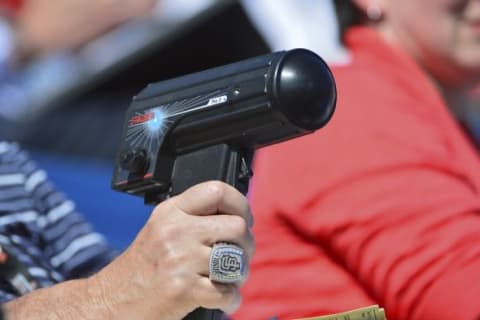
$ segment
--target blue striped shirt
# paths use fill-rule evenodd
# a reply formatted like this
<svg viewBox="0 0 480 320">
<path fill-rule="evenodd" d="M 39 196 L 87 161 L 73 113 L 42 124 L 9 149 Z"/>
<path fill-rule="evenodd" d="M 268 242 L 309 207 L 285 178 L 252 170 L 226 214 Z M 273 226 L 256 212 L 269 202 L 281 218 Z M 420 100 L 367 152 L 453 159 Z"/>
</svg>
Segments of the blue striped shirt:
<svg viewBox="0 0 480 320">
<path fill-rule="evenodd" d="M 38 169 L 25 152 L 20 149 L 17 145 L 0 141 L 0 246 L 4 248 L 19 260 L 26 268 L 31 277 L 43 288 L 65 280 L 84 277 L 95 272 L 110 262 L 114 258 L 114 253 L 100 234 L 94 232 L 92 228 L 75 209 L 75 205 L 60 193 L 48 182 L 46 173 Z M 0 277 L 0 304 L 16 297 L 15 293 L 2 277 Z"/>
</svg>

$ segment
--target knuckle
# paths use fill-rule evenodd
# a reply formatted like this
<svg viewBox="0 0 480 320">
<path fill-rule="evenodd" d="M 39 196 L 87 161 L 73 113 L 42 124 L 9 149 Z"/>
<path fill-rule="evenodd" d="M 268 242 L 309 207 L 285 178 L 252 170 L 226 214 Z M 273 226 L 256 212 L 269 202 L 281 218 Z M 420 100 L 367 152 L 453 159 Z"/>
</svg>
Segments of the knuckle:
<svg viewBox="0 0 480 320">
<path fill-rule="evenodd" d="M 246 236 L 248 229 L 247 223 L 244 218 L 237 216 L 231 216 L 230 230 L 233 236 L 237 238 L 242 237 L 246 237 Z"/>
<path fill-rule="evenodd" d="M 222 308 L 225 312 L 230 313 L 234 312 L 240 306 L 241 302 L 241 295 L 239 289 L 234 286 L 230 286 L 230 290 L 226 292 L 222 295 L 222 299 L 221 304 Z"/>
<path fill-rule="evenodd" d="M 207 287 L 201 285 L 193 290 L 194 291 L 194 295 L 198 305 L 211 309 L 220 309 L 228 313 L 235 311 L 239 306 L 241 301 L 241 297 L 239 289 L 236 285 L 215 283 Z"/>
<path fill-rule="evenodd" d="M 180 225 L 167 223 L 162 225 L 158 224 L 150 227 L 148 241 L 149 241 L 154 251 L 153 255 L 161 257 L 165 260 L 164 262 L 168 267 L 172 267 L 181 263 L 187 258 L 183 248 L 184 246 L 181 241 L 183 229 Z"/>
<path fill-rule="evenodd" d="M 190 293 L 190 289 L 191 285 L 188 281 L 186 281 L 184 277 L 171 277 L 169 280 L 168 290 L 162 294 L 167 294 L 171 301 L 178 301 L 178 299 L 185 299 L 186 296 Z"/>
<path fill-rule="evenodd" d="M 223 183 L 219 181 L 209 181 L 207 185 L 208 195 L 211 199 L 217 203 L 220 203 L 224 199 L 227 192 L 227 186 Z"/>
<path fill-rule="evenodd" d="M 149 223 L 155 227 L 161 226 L 161 225 L 165 224 L 165 221 L 168 220 L 171 215 L 175 213 L 175 208 L 170 201 L 166 201 L 168 202 L 163 202 L 156 206 L 153 210 L 148 221 L 148 223 Z"/>
<path fill-rule="evenodd" d="M 214 295 L 212 295 L 212 298 L 216 303 L 227 304 L 232 298 L 234 287 L 233 285 L 223 284 L 218 284 L 215 286 L 216 290 Z"/>
<path fill-rule="evenodd" d="M 170 210 L 170 202 L 168 201 L 164 202 L 162 202 L 155 206 L 153 210 L 152 216 L 160 216 L 165 212 L 166 212 Z"/>
<path fill-rule="evenodd" d="M 243 210 L 246 214 L 248 216 L 252 215 L 252 212 L 250 204 L 248 200 L 245 196 L 241 195 L 243 196 L 242 199 L 243 205 L 244 203 Z"/>
<path fill-rule="evenodd" d="M 188 257 L 185 253 L 179 250 L 172 248 L 166 248 L 167 250 L 166 251 L 165 264 L 167 268 L 175 270 L 176 269 L 187 264 L 189 258 Z"/>
<path fill-rule="evenodd" d="M 167 223 L 163 224 L 157 224 L 154 228 L 156 236 L 156 241 L 161 244 L 167 244 L 172 242 L 176 240 L 180 236 L 182 235 L 183 229 L 181 224 L 178 224 Z"/>
<path fill-rule="evenodd" d="M 245 218 L 249 223 L 249 225 L 252 225 L 253 223 L 253 217 L 250 205 L 247 199 L 247 198 L 242 195 L 238 203 L 237 209 L 238 211 L 238 215 L 239 215 Z"/>
<path fill-rule="evenodd" d="M 252 234 L 250 233 L 249 232 L 249 237 L 247 243 L 247 248 L 245 248 L 246 252 L 247 252 L 248 256 L 250 259 L 252 258 L 256 251 L 256 245 L 255 240 Z"/>
<path fill-rule="evenodd" d="M 249 227 L 253 227 L 255 219 L 254 218 L 254 217 L 251 206 L 247 199 L 245 198 L 246 203 L 247 201 L 246 208 L 246 213 L 247 221 L 249 221 Z"/>
</svg>

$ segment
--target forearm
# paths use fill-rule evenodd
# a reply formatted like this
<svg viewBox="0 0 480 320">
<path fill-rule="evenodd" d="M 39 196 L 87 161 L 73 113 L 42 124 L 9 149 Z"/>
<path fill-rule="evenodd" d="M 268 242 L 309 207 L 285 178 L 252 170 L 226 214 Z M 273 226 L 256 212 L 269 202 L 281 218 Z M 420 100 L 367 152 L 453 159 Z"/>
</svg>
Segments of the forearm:
<svg viewBox="0 0 480 320">
<path fill-rule="evenodd" d="M 108 307 L 103 298 L 102 289 L 93 277 L 87 279 L 67 281 L 49 288 L 40 289 L 22 297 L 4 304 L 3 308 L 6 320 L 40 320 L 44 319 L 53 320 L 81 320 L 112 319 Z"/>
</svg>

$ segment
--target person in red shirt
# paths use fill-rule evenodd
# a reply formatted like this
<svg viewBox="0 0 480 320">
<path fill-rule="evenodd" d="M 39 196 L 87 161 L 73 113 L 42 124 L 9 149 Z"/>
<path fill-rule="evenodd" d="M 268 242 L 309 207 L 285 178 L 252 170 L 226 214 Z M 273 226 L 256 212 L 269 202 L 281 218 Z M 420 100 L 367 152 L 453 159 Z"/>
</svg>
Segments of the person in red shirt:
<svg viewBox="0 0 480 320">
<path fill-rule="evenodd" d="M 337 112 L 328 126 L 314 134 L 260 150 L 256 157 L 251 201 L 256 220 L 254 232 L 258 244 L 249 280 L 243 290 L 244 302 L 234 319 L 288 319 L 334 313 L 377 303 L 385 307 L 388 319 L 401 320 L 472 320 L 480 318 L 480 160 L 478 151 L 453 114 L 455 96 L 477 84 L 480 76 L 480 0 L 351 0 L 361 14 L 360 25 L 346 29 L 344 41 L 351 54 L 351 63 L 333 68 L 338 88 Z"/>
</svg>

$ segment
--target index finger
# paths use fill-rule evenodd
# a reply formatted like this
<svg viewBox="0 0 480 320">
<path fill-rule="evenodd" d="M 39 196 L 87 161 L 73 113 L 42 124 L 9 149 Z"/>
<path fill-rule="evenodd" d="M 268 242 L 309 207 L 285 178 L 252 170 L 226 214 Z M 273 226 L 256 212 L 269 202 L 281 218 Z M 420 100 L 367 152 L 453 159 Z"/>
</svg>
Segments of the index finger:
<svg viewBox="0 0 480 320">
<path fill-rule="evenodd" d="M 172 203 L 179 209 L 187 213 L 187 214 L 200 216 L 205 215 L 211 215 L 219 213 L 226 214 L 237 215 L 243 217 L 247 222 L 250 228 L 253 224 L 253 217 L 251 213 L 250 207 L 246 197 L 233 187 L 220 181 L 210 181 L 195 185 L 187 190 L 171 199 Z"/>
</svg>

